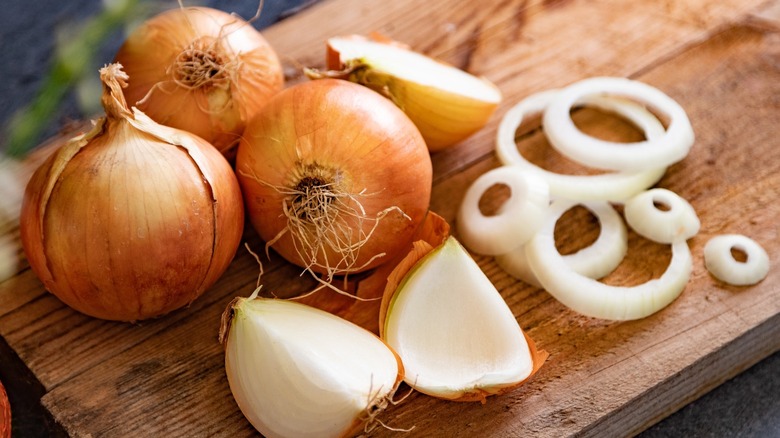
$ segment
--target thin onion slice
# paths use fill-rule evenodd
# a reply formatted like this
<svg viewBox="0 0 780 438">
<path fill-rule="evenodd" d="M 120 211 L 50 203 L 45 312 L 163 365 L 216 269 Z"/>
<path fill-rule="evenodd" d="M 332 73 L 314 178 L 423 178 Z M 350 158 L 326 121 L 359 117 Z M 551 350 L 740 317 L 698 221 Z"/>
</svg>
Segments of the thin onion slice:
<svg viewBox="0 0 780 438">
<path fill-rule="evenodd" d="M 636 171 L 661 168 L 670 165 L 684 158 L 688 153 L 694 141 L 694 133 L 686 113 L 677 102 L 656 88 L 641 82 L 623 78 L 605 77 L 596 77 L 577 82 L 561 90 L 546 109 L 543 120 L 543 128 L 552 146 L 573 160 L 585 165 L 600 169 L 626 171 Z M 645 104 L 667 115 L 671 119 L 668 128 L 661 137 L 629 144 L 606 141 L 589 136 L 578 129 L 569 115 L 573 107 L 587 102 L 588 97 L 607 94 L 628 97 Z"/>
<path fill-rule="evenodd" d="M 580 204 L 596 216 L 600 225 L 600 232 L 597 240 L 590 245 L 574 253 L 562 256 L 568 267 L 579 274 L 589 278 L 596 279 L 603 278 L 613 271 L 623 260 L 627 251 L 627 232 L 625 224 L 615 209 L 608 202 L 591 202 Z M 537 287 L 542 286 L 527 261 L 525 245 L 504 254 L 498 255 L 495 258 L 498 265 L 512 276 Z"/>
<path fill-rule="evenodd" d="M 672 244 L 672 260 L 661 277 L 636 286 L 614 286 L 605 284 L 579 274 L 571 269 L 555 247 L 554 232 L 555 224 L 562 214 L 572 206 L 573 202 L 557 201 L 550 206 L 550 219 L 530 242 L 526 246 L 526 255 L 531 268 L 545 289 L 560 302 L 575 311 L 587 316 L 612 320 L 632 320 L 646 317 L 665 307 L 678 297 L 689 280 L 692 269 L 691 253 L 685 240 L 678 240 Z"/>
<path fill-rule="evenodd" d="M 526 115 L 543 112 L 557 94 L 557 89 L 534 94 L 521 101 L 506 113 L 502 119 L 498 129 L 496 147 L 497 156 L 503 164 L 516 166 L 543 179 L 549 184 L 551 196 L 586 201 L 604 200 L 614 202 L 621 202 L 652 186 L 662 177 L 666 170 L 663 166 L 654 169 L 637 172 L 620 172 L 592 175 L 565 175 L 543 169 L 528 161 L 519 153 L 515 140 L 516 131 Z M 621 99 L 602 97 L 589 97 L 585 102 L 591 106 L 619 114 L 629 120 L 644 132 L 646 139 L 659 139 L 664 133 L 664 127 L 653 114 L 637 104 Z"/>
<path fill-rule="evenodd" d="M 670 244 L 678 240 L 688 240 L 697 234 L 701 225 L 700 221 L 693 207 L 684 198 L 669 190 L 661 188 L 655 188 L 638 194 L 625 203 L 624 214 L 627 222 L 632 229 L 645 238 L 659 243 Z"/>
<path fill-rule="evenodd" d="M 708 271 L 719 280 L 732 285 L 743 286 L 756 284 L 767 276 L 770 264 L 767 252 L 755 241 L 743 235 L 735 234 L 727 234 L 713 237 L 706 244 L 704 248 L 705 265 Z M 732 250 L 742 251 L 746 256 L 745 262 L 736 260 L 732 254 Z"/>
<path fill-rule="evenodd" d="M 541 178 L 511 166 L 504 166 L 489 171 L 480 176 L 469 188 L 460 207 L 457 220 L 460 238 L 464 245 L 474 252 L 487 255 L 493 255 L 505 253 L 522 245 L 529 240 L 542 224 L 550 201 L 548 185 Z M 510 198 L 503 204 L 495 215 L 486 216 L 479 210 L 479 200 L 488 189 L 499 184 L 506 184 L 511 192 Z"/>
</svg>

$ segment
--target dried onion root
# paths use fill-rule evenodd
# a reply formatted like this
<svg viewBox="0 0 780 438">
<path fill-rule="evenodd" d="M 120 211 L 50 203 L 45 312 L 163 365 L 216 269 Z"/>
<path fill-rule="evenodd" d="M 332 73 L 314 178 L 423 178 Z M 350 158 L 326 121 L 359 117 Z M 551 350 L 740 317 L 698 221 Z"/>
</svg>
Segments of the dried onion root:
<svg viewBox="0 0 780 438">
<path fill-rule="evenodd" d="M 664 244 L 670 244 L 678 240 L 688 240 L 697 234 L 700 228 L 700 221 L 694 209 L 686 200 L 670 190 L 659 188 L 655 188 L 636 195 L 626 202 L 624 208 L 624 214 L 627 222 L 632 229 L 644 237 L 653 241 Z"/>
<path fill-rule="evenodd" d="M 501 120 L 498 130 L 496 142 L 496 154 L 503 164 L 516 166 L 545 180 L 549 184 L 551 196 L 586 201 L 602 200 L 620 202 L 652 186 L 662 177 L 666 170 L 663 166 L 653 169 L 636 172 L 618 172 L 593 175 L 565 175 L 543 169 L 528 161 L 519 153 L 515 140 L 515 135 L 525 116 L 544 111 L 557 94 L 558 90 L 550 90 L 531 95 L 512 107 Z M 616 113 L 626 118 L 644 132 L 646 138 L 653 140 L 660 138 L 664 132 L 663 126 L 653 114 L 633 102 L 620 99 L 605 97 L 589 97 L 581 102 L 587 105 Z"/>
<path fill-rule="evenodd" d="M 599 279 L 606 276 L 614 270 L 623 260 L 627 251 L 627 232 L 625 224 L 615 209 L 606 202 L 589 202 L 580 204 L 594 214 L 600 224 L 600 232 L 597 240 L 590 245 L 574 253 L 563 256 L 563 258 L 570 269 L 579 274 L 592 279 Z M 509 274 L 534 286 L 541 287 L 541 284 L 528 263 L 526 255 L 526 246 L 524 245 L 509 252 L 495 257 L 497 264 Z"/>
<path fill-rule="evenodd" d="M 729 284 L 738 286 L 753 285 L 764 279 L 768 273 L 770 265 L 768 254 L 757 242 L 745 236 L 737 234 L 726 234 L 711 238 L 704 247 L 705 266 L 710 273 L 718 279 Z M 734 258 L 732 251 L 742 252 L 746 257 L 745 261 L 740 261 Z"/>
<path fill-rule="evenodd" d="M 571 269 L 555 247 L 554 232 L 555 224 L 562 214 L 575 204 L 570 201 L 554 201 L 550 208 L 550 219 L 527 245 L 526 253 L 529 265 L 545 289 L 559 301 L 568 307 L 584 315 L 611 320 L 630 320 L 644 318 L 663 308 L 676 299 L 683 290 L 689 279 L 692 269 L 691 253 L 685 240 L 678 240 L 672 243 L 672 260 L 661 277 L 636 286 L 611 286 L 584 276 Z"/>
</svg>

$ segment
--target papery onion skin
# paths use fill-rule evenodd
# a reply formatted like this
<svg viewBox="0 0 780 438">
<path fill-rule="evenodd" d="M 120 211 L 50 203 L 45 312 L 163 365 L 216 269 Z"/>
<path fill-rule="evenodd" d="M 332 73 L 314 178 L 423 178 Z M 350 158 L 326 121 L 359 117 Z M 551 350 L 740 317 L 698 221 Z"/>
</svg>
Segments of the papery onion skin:
<svg viewBox="0 0 780 438">
<path fill-rule="evenodd" d="M 108 320 L 135 321 L 158 316 L 191 303 L 219 278 L 233 258 L 243 231 L 243 210 L 238 183 L 227 160 L 207 142 L 188 133 L 159 125 L 139 112 L 131 113 L 125 106 L 118 86 L 112 92 L 106 118 L 98 120 L 93 130 L 71 140 L 58 150 L 35 171 L 27 187 L 22 204 L 20 229 L 23 246 L 31 267 L 47 289 L 72 308 L 88 315 Z"/>
<path fill-rule="evenodd" d="M 191 132 L 203 138 L 228 155 L 232 154 L 247 121 L 257 113 L 270 97 L 282 89 L 284 82 L 282 67 L 274 50 L 252 25 L 233 15 L 214 9 L 203 7 L 189 7 L 169 10 L 147 20 L 130 35 L 116 54 L 115 61 L 122 64 L 130 78 L 130 86 L 124 90 L 129 105 L 137 107 L 159 123 Z M 202 49 L 208 48 L 188 57 L 188 61 L 203 59 L 203 53 L 213 56 L 224 69 L 223 76 L 212 77 L 203 85 L 190 89 L 176 82 L 177 76 L 176 61 L 194 43 Z"/>
<path fill-rule="evenodd" d="M 249 124 L 240 144 L 236 162 L 236 169 L 250 220 L 263 239 L 269 243 L 289 226 L 282 207 L 293 198 L 288 192 L 316 180 L 332 187 L 334 193 L 353 195 L 362 205 L 364 221 L 342 217 L 353 232 L 369 233 L 375 224 L 376 228 L 361 248 L 349 272 L 358 272 L 381 264 L 407 246 L 414 232 L 422 222 L 429 207 L 432 181 L 432 168 L 429 153 L 419 132 L 406 115 L 389 101 L 378 94 L 361 86 L 343 80 L 324 79 L 302 83 L 289 88 L 275 96 L 261 113 Z M 318 266 L 312 266 L 309 258 L 297 252 L 291 232 L 286 232 L 271 246 L 288 261 L 320 273 L 328 272 L 322 266 L 334 267 L 343 255 L 330 248 L 323 248 L 317 255 Z M 391 207 L 389 212 L 377 222 L 373 219 Z M 356 208 L 353 201 L 348 200 L 349 207 Z"/>
</svg>

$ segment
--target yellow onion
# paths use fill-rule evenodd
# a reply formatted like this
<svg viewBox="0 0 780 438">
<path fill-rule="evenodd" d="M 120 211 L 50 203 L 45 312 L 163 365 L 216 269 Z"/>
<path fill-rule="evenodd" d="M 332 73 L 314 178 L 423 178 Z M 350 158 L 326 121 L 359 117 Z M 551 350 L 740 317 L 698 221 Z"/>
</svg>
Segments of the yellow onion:
<svg viewBox="0 0 780 438">
<path fill-rule="evenodd" d="M 359 272 L 380 264 L 408 246 L 415 231 L 423 221 L 429 205 L 432 181 L 432 166 L 426 145 L 419 132 L 406 115 L 385 98 L 366 88 L 343 80 L 323 79 L 293 86 L 276 95 L 258 116 L 250 122 L 240 144 L 236 161 L 236 169 L 250 220 L 263 239 L 286 259 L 313 272 L 331 275 Z"/>
<path fill-rule="evenodd" d="M 485 125 L 501 101 L 501 94 L 497 87 L 489 81 L 414 51 L 395 41 L 379 37 L 368 38 L 358 35 L 329 38 L 327 42 L 327 68 L 331 70 L 326 76 L 335 75 L 371 88 L 389 98 L 405 112 L 420 130 L 431 152 L 435 152 L 453 145 L 467 138 Z M 316 72 L 310 72 L 311 76 L 318 77 Z"/>
<path fill-rule="evenodd" d="M 103 100 L 106 116 L 96 121 L 93 129 L 68 141 L 37 169 L 26 188 L 21 211 L 21 237 L 25 253 L 33 270 L 48 290 L 74 309 L 89 315 L 110 320 L 133 321 L 161 315 L 188 304 L 199 296 L 220 277 L 234 256 L 243 230 L 243 208 L 238 183 L 227 160 L 207 142 L 189 133 L 157 124 L 137 109 L 129 110 L 120 89 L 127 79 L 118 64 L 111 64 L 100 71 L 104 87 Z"/>
<path fill-rule="evenodd" d="M 284 80 L 281 65 L 274 50 L 251 24 L 231 14 L 205 7 L 190 7 L 170 10 L 149 19 L 132 32 L 117 53 L 115 61 L 123 65 L 131 80 L 129 86 L 124 90 L 127 100 L 159 123 L 191 132 L 205 139 L 227 155 L 231 154 L 248 120 L 258 112 L 270 97 L 282 88 Z"/>
</svg>

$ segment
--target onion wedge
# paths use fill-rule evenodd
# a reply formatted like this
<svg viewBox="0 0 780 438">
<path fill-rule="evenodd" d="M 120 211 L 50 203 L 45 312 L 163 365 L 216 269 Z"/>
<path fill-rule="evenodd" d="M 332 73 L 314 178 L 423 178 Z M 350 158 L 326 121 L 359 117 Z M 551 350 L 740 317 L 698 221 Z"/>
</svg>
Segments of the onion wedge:
<svg viewBox="0 0 780 438">
<path fill-rule="evenodd" d="M 506 392 L 520 385 L 536 372 L 547 357 L 547 352 L 538 351 L 519 326 L 513 314 L 497 290 L 466 251 L 453 237 L 449 237 L 444 243 L 435 249 L 419 241 L 413 252 L 398 266 L 389 279 L 381 311 L 383 339 L 401 356 L 405 371 L 405 382 L 418 391 L 435 397 L 458 401 L 485 401 L 486 397 Z"/>
<path fill-rule="evenodd" d="M 327 42 L 327 68 L 332 71 L 324 74 L 331 77 L 337 75 L 375 90 L 389 98 L 407 114 L 421 132 L 431 152 L 438 151 L 465 139 L 485 125 L 501 100 L 501 94 L 497 87 L 489 81 L 414 51 L 399 43 L 387 39 L 379 40 L 356 35 L 329 38 Z"/>
</svg>

